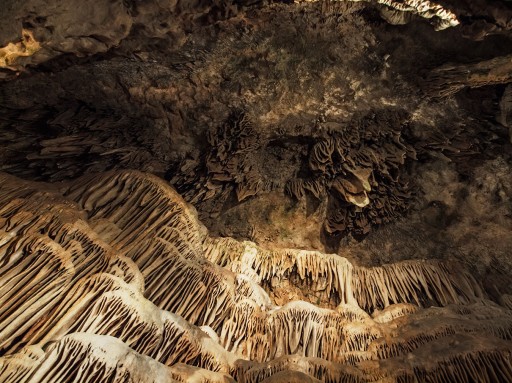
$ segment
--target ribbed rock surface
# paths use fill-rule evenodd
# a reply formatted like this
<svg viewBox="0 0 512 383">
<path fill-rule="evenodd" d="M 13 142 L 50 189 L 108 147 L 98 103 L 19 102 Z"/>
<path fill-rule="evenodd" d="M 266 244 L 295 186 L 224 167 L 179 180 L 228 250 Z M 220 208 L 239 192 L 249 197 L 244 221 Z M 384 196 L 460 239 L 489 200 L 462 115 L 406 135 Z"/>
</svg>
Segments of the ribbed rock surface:
<svg viewBox="0 0 512 383">
<path fill-rule="evenodd" d="M 0 381 L 5 382 L 77 382 L 100 381 L 123 382 L 224 382 L 303 381 L 351 382 L 456 381 L 503 382 L 512 380 L 512 311 L 488 299 L 486 292 L 473 277 L 459 266 L 439 261 L 412 261 L 372 268 L 359 267 L 339 256 L 295 249 L 265 250 L 250 242 L 239 242 L 230 238 L 210 238 L 191 207 L 170 186 L 157 177 L 134 171 L 123 171 L 81 178 L 69 184 L 53 185 L 23 181 L 3 173 L 0 177 Z M 275 299 L 281 282 L 301 287 L 304 300 Z"/>
<path fill-rule="evenodd" d="M 498 0 L 2 0 L 0 30 L 0 383 L 129 382 L 249 383 L 264 382 L 362 382 L 389 383 L 512 382 L 512 118 L 512 3 Z"/>
</svg>

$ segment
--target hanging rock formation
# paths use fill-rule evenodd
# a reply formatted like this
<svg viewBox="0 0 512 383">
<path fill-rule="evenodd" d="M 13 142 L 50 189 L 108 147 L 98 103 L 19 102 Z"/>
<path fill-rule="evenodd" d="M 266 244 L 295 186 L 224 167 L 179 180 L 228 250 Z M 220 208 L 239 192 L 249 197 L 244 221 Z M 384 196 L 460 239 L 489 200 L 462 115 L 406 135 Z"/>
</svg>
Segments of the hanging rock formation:
<svg viewBox="0 0 512 383">
<path fill-rule="evenodd" d="M 255 382 L 287 376 L 336 382 L 417 379 L 465 370 L 466 377 L 492 382 L 496 376 L 504 382 L 511 377 L 512 311 L 487 299 L 486 293 L 470 274 L 457 267 L 439 262 L 414 261 L 375 268 L 356 267 L 342 257 L 309 251 L 289 250 L 267 251 L 250 242 L 241 242 L 228 238 L 210 238 L 193 211 L 170 186 L 156 177 L 133 170 L 83 178 L 60 186 L 31 183 L 3 174 L 0 183 L 1 250 L 0 375 L 5 382 L 55 382 L 101 380 L 145 382 L 230 382 Z M 287 299 L 277 293 L 282 283 L 299 287 L 304 295 Z M 437 356 L 425 364 L 409 359 L 411 354 Z M 489 367 L 486 371 L 476 367 L 482 363 Z"/>
<path fill-rule="evenodd" d="M 209 133 L 209 151 L 199 162 L 191 160 L 184 161 L 170 181 L 187 200 L 204 210 L 210 210 L 218 214 L 234 192 L 238 202 L 261 193 L 281 192 L 299 201 L 309 194 L 319 201 L 328 200 L 329 205 L 324 224 L 326 232 L 330 234 L 349 233 L 364 235 L 374 226 L 391 222 L 407 210 L 412 197 L 411 192 L 402 170 L 407 159 L 416 159 L 415 149 L 403 141 L 401 134 L 408 122 L 406 111 L 389 109 L 378 111 L 354 120 L 348 126 L 332 123 L 319 125 L 323 130 L 317 133 L 308 155 L 308 159 L 301 164 L 302 169 L 307 167 L 308 171 L 282 182 L 283 175 L 276 179 L 265 172 L 265 163 L 269 148 L 261 145 L 261 139 L 244 113 L 233 113 L 219 129 Z"/>
<path fill-rule="evenodd" d="M 512 2 L 503 0 L 174 0 L 2 0 L 0 31 L 0 383 L 172 382 L 191 383 L 325 382 L 329 383 L 512 382 L 512 134 Z"/>
<path fill-rule="evenodd" d="M 401 21 L 408 18 L 408 14 L 416 15 L 431 20 L 437 31 L 451 27 L 457 26 L 459 22 L 456 15 L 448 9 L 434 2 L 427 0 L 408 0 L 404 1 L 386 0 L 334 0 L 337 1 L 365 1 L 378 4 L 387 7 L 382 9 L 384 13 L 383 15 L 386 20 L 391 23 L 402 23 Z M 315 2 L 320 0 L 294 0 L 297 2 Z"/>
</svg>

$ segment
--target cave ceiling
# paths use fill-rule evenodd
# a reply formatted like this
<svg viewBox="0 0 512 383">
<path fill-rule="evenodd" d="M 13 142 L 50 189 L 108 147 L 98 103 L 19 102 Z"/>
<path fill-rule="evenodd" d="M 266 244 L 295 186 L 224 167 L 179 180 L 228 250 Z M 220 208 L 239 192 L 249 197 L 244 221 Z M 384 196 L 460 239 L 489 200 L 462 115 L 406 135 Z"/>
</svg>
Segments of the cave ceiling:
<svg viewBox="0 0 512 383">
<path fill-rule="evenodd" d="M 297 0 L 2 0 L 0 30 L 0 382 L 373 382 L 512 382 L 512 2 L 504 0 L 361 0 L 357 1 Z"/>
</svg>

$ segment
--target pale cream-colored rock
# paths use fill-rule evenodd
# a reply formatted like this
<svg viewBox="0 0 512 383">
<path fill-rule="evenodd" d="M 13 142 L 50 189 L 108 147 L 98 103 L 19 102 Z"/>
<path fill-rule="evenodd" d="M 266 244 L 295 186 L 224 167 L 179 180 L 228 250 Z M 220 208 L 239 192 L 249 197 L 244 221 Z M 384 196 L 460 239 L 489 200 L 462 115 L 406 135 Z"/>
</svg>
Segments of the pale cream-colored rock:
<svg viewBox="0 0 512 383">
<path fill-rule="evenodd" d="M 168 383 L 177 382 L 172 377 L 171 369 L 149 357 L 138 354 L 117 338 L 92 334 L 75 333 L 64 337 L 57 342 L 50 345 L 44 350 L 39 350 L 37 359 L 32 359 L 31 373 L 20 377 L 8 376 L 2 381 L 8 383 L 48 382 L 55 383 L 90 381 L 93 377 L 99 381 L 126 382 L 134 382 Z M 6 361 L 0 358 L 0 365 Z M 20 355 L 27 355 L 27 350 Z"/>
<path fill-rule="evenodd" d="M 486 299 L 486 293 L 467 270 L 441 261 L 411 261 L 371 268 L 358 267 L 339 255 L 292 249 L 266 250 L 251 242 L 240 242 L 230 238 L 209 238 L 193 210 L 166 184 L 156 177 L 138 172 L 124 171 L 83 178 L 57 189 L 49 185 L 30 183 L 0 173 L 0 382 L 85 382 L 94 380 L 118 382 L 214 382 L 309 381 L 354 382 L 377 381 L 386 382 L 431 380 L 441 382 L 443 375 L 484 382 L 505 381 L 511 379 L 512 313 L 508 296 L 503 296 L 499 305 Z M 298 293 L 276 305 L 274 290 L 286 285 Z"/>
<path fill-rule="evenodd" d="M 19 57 L 28 57 L 32 55 L 38 51 L 41 47 L 40 43 L 36 41 L 31 31 L 23 30 L 21 34 L 22 38 L 20 42 L 12 42 L 1 48 L 0 49 L 0 68 L 16 69 L 16 62 Z"/>
<path fill-rule="evenodd" d="M 441 30 L 459 25 L 459 22 L 455 14 L 441 5 L 428 0 L 407 0 L 403 1 L 389 0 L 332 0 L 335 1 L 355 1 L 353 2 L 363 1 L 381 4 L 400 12 L 409 12 L 411 13 L 427 19 L 433 19 L 432 22 L 436 30 Z M 319 0 L 295 0 L 295 2 L 315 2 Z M 395 18 L 388 18 L 388 21 L 393 21 Z"/>
</svg>

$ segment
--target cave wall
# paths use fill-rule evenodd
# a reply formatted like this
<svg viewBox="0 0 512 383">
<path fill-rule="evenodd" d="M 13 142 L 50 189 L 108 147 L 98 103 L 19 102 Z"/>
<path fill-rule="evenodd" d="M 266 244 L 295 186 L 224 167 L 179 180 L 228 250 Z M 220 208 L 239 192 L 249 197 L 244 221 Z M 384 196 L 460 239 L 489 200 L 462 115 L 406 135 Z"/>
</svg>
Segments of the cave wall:
<svg viewBox="0 0 512 383">
<path fill-rule="evenodd" d="M 132 291 L 115 300 L 151 306 L 151 313 L 173 323 L 160 309 L 185 318 L 189 326 L 210 326 L 202 329 L 221 344 L 222 362 L 212 362 L 210 346 L 194 352 L 195 357 L 164 360 L 166 351 L 140 347 L 115 334 L 89 327 L 92 333 L 120 338 L 119 353 L 147 356 L 145 366 L 157 361 L 174 369 L 152 366 L 168 379 L 182 379 L 195 373 L 207 379 L 261 381 L 296 365 L 295 350 L 329 361 L 328 367 L 311 360 L 293 379 L 340 377 L 376 380 L 382 370 L 392 379 L 401 379 L 388 371 L 401 370 L 411 379 L 440 376 L 441 359 L 432 362 L 432 369 L 398 358 L 418 339 L 443 339 L 416 352 L 420 359 L 450 344 L 451 322 L 429 323 L 430 312 L 408 317 L 419 307 L 473 304 L 475 312 L 494 305 L 501 322 L 480 325 L 470 318 L 462 334 L 477 332 L 478 325 L 501 339 L 495 345 L 463 335 L 454 340 L 472 350 L 466 359 L 489 366 L 488 354 L 508 358 L 510 336 L 507 323 L 512 292 L 511 118 L 512 108 L 512 10 L 510 2 L 497 0 L 383 1 L 47 1 L 32 0 L 22 3 L 9 0 L 3 5 L 4 21 L 0 26 L 0 170 L 6 173 L 4 237 L 25 235 L 11 228 L 11 203 L 17 202 L 16 188 L 31 187 L 56 193 L 47 205 L 77 203 L 72 209 L 91 226 L 92 237 L 134 261 L 120 288 Z M 132 248 L 148 233 L 131 232 L 138 224 L 150 226 L 154 217 L 130 216 L 120 220 L 131 225 L 116 228 L 98 212 L 99 205 L 109 212 L 113 191 L 99 201 L 94 180 L 112 176 L 112 190 L 138 190 L 134 203 L 147 204 L 142 184 L 157 182 L 160 189 L 193 205 L 208 232 L 197 222 L 192 256 L 164 235 L 181 256 L 148 240 L 145 255 Z M 414 323 L 435 328 L 431 334 L 408 335 L 414 325 L 392 334 L 371 324 L 357 350 L 348 345 L 346 360 L 317 345 L 291 331 L 284 339 L 271 338 L 280 324 L 306 317 L 304 332 L 316 327 L 336 337 L 337 315 L 327 311 L 346 303 L 355 304 L 374 319 L 390 305 Z M 172 279 L 204 276 L 204 289 L 223 278 L 247 293 L 247 278 L 260 287 L 250 297 L 227 294 L 219 281 L 213 297 L 194 303 L 209 308 L 217 298 L 229 302 L 216 312 L 196 310 L 182 299 L 172 302 L 157 289 Z M 17 338 L 26 328 L 3 342 L 21 360 L 39 360 L 27 376 L 58 367 L 41 362 L 68 348 L 96 350 L 102 340 L 74 338 L 72 326 L 51 338 L 41 329 L 41 336 L 61 344 L 58 348 L 29 349 Z M 144 273 L 155 245 L 165 262 L 182 262 L 192 268 L 188 276 Z M 248 309 L 256 323 L 251 333 L 234 314 Z M 457 285 L 449 267 L 467 270 L 468 279 Z M 252 363 L 235 362 L 223 352 L 241 352 Z M 350 276 L 355 296 L 351 295 L 336 273 Z M 185 326 L 186 337 L 205 339 L 199 329 Z M 441 312 L 447 317 L 467 314 L 458 306 Z M 23 227 L 37 209 L 28 214 L 15 215 Z M 378 339 L 384 334 L 402 339 L 391 344 Z M 474 359 L 480 341 L 485 358 Z M 186 300 L 190 292 L 185 285 L 178 296 Z M 117 276 L 116 268 L 94 270 Z M 447 360 L 459 360 L 459 346 Z M 69 289 L 51 301 L 57 306 Z M 358 362 L 379 359 L 378 366 Z M 509 378 L 509 369 L 493 366 Z M 0 357 L 0 370 L 11 362 Z M 314 306 L 293 305 L 298 299 Z M 198 368 L 220 372 L 216 377 Z M 138 179 L 135 186 L 122 177 Z M 345 367 L 347 359 L 359 370 Z M 321 367 L 332 372 L 322 377 Z M 414 283 L 402 275 L 414 275 Z"/>
</svg>

